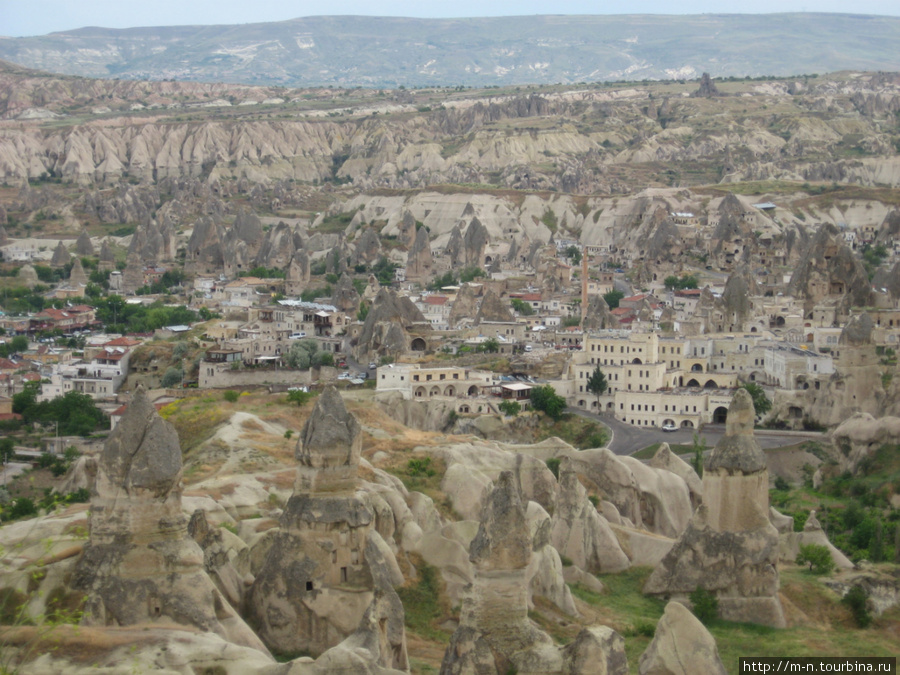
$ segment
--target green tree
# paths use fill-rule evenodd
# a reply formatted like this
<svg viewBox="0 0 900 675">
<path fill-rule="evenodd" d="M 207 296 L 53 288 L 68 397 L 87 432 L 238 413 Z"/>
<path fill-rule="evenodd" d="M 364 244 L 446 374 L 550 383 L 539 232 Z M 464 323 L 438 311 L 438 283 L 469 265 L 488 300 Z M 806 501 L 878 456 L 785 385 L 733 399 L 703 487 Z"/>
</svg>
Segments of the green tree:
<svg viewBox="0 0 900 675">
<path fill-rule="evenodd" d="M 462 270 L 460 273 L 459 279 L 460 283 L 467 283 L 472 281 L 476 278 L 485 277 L 485 272 L 481 268 L 475 267 L 469 267 Z"/>
<path fill-rule="evenodd" d="M 623 292 L 616 290 L 612 290 L 603 295 L 603 297 L 610 309 L 614 309 L 619 307 L 619 303 L 625 296 Z"/>
<path fill-rule="evenodd" d="M 457 285 L 457 280 L 452 271 L 448 271 L 443 275 L 436 277 L 428 287 L 430 290 L 439 291 L 446 286 L 453 286 Z"/>
<path fill-rule="evenodd" d="M 15 452 L 13 439 L 9 437 L 0 439 L 0 464 L 7 464 L 14 456 Z"/>
<path fill-rule="evenodd" d="M 587 391 L 595 395 L 597 402 L 597 407 L 599 413 L 601 411 L 600 398 L 608 389 L 608 380 L 598 364 L 588 379 L 586 386 Z"/>
<path fill-rule="evenodd" d="M 316 354 L 313 360 L 316 366 L 334 366 L 334 357 L 333 353 L 323 351 Z"/>
<path fill-rule="evenodd" d="M 294 341 L 284 359 L 286 364 L 291 368 L 304 369 L 310 368 L 313 362 L 313 358 L 318 350 L 318 345 L 316 341 L 311 339 L 304 339 Z"/>
<path fill-rule="evenodd" d="M 530 399 L 532 408 L 543 412 L 556 422 L 560 419 L 566 406 L 565 398 L 559 395 L 552 386 L 548 385 L 533 387 L 530 393 Z"/>
<path fill-rule="evenodd" d="M 361 322 L 365 322 L 369 312 L 369 305 L 363 301 L 360 304 L 359 309 L 357 313 L 357 320 Z"/>
<path fill-rule="evenodd" d="M 373 266 L 372 270 L 381 285 L 390 285 L 394 280 L 394 273 L 398 265 L 388 260 L 386 257 L 382 256 Z"/>
<path fill-rule="evenodd" d="M 288 403 L 294 403 L 301 407 L 307 403 L 313 396 L 312 393 L 299 390 L 293 390 L 288 392 L 287 399 Z"/>
<path fill-rule="evenodd" d="M 491 353 L 495 353 L 499 351 L 500 347 L 499 342 L 496 338 L 492 337 L 487 339 L 478 346 L 477 351 L 482 352 Z"/>
<path fill-rule="evenodd" d="M 828 548 L 823 545 L 809 544 L 800 546 L 799 553 L 796 559 L 797 565 L 809 565 L 809 570 L 816 574 L 829 574 L 835 567 L 835 563 Z"/>
<path fill-rule="evenodd" d="M 504 400 L 498 406 L 501 412 L 508 416 L 512 417 L 516 417 L 521 410 L 521 405 L 516 401 L 508 400 Z"/>
<path fill-rule="evenodd" d="M 510 304 L 517 313 L 522 316 L 530 316 L 534 314 L 534 311 L 530 303 L 518 298 L 512 298 Z"/>
<path fill-rule="evenodd" d="M 12 338 L 9 344 L 11 352 L 22 352 L 27 351 L 29 345 L 27 337 L 19 335 Z"/>
<path fill-rule="evenodd" d="M 752 399 L 754 406 L 756 416 L 760 418 L 764 416 L 771 410 L 772 404 L 767 397 L 763 388 L 758 384 L 754 382 L 747 382 L 740 386 L 748 392 Z"/>
<path fill-rule="evenodd" d="M 581 264 L 582 256 L 581 252 L 576 245 L 571 245 L 565 249 L 565 254 L 566 258 L 568 258 L 573 265 L 577 265 Z"/>
</svg>

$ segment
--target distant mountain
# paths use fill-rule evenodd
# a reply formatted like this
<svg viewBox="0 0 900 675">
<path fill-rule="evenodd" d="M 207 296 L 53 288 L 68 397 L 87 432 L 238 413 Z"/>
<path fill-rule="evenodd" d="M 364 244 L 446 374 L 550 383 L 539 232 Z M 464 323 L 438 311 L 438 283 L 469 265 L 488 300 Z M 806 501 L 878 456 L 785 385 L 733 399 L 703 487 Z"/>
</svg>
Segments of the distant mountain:
<svg viewBox="0 0 900 675">
<path fill-rule="evenodd" d="M 356 17 L 312 17 L 281 22 L 226 26 L 182 26 L 116 30 L 92 27 L 38 37 L 0 38 L 0 57 L 21 65 L 64 74 L 131 79 L 169 79 L 295 86 L 325 85 L 379 87 L 438 85 L 478 86 L 653 79 L 692 79 L 707 71 L 715 77 L 803 74 L 843 70 L 900 71 L 900 17 L 796 13 L 769 15 L 695 15 L 545 16 L 457 19 L 427 19 Z"/>
</svg>

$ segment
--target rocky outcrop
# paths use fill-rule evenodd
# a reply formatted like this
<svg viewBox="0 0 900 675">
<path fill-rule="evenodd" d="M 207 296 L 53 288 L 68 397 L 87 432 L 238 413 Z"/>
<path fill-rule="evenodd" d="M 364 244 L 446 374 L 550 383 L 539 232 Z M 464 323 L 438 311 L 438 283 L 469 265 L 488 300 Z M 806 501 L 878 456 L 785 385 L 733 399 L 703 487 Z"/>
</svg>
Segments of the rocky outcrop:
<svg viewBox="0 0 900 675">
<path fill-rule="evenodd" d="M 488 243 L 489 235 L 486 228 L 477 217 L 473 217 L 471 221 L 466 229 L 462 244 L 462 260 L 460 261 L 464 267 L 476 267 L 481 268 L 484 263 L 484 257 L 485 249 Z"/>
<path fill-rule="evenodd" d="M 704 72 L 700 80 L 700 84 L 699 89 L 691 93 L 691 97 L 698 98 L 709 98 L 722 96 L 725 95 L 718 90 L 709 74 L 709 73 Z"/>
<path fill-rule="evenodd" d="M 414 245 L 418 235 L 416 224 L 416 219 L 410 211 L 405 210 L 400 220 L 398 228 L 398 238 L 402 246 L 410 248 Z"/>
<path fill-rule="evenodd" d="M 331 299 L 331 303 L 341 311 L 349 315 L 355 315 L 359 307 L 360 297 L 353 284 L 350 274 L 344 274 L 340 278 L 337 284 L 335 285 Z"/>
<path fill-rule="evenodd" d="M 670 471 L 648 467 L 638 460 L 628 457 L 619 457 L 606 448 L 581 451 L 572 460 L 583 479 L 616 508 L 619 513 L 635 527 L 671 538 L 681 533 L 688 523 L 692 513 L 690 493 L 684 480 Z"/>
<path fill-rule="evenodd" d="M 375 228 L 366 227 L 355 242 L 355 251 L 352 259 L 354 265 L 370 265 L 377 261 L 382 254 L 381 243 Z"/>
<path fill-rule="evenodd" d="M 367 355 L 399 355 L 410 347 L 409 330 L 414 326 L 423 331 L 430 331 L 430 327 L 421 312 L 408 297 L 398 296 L 396 292 L 387 288 L 382 288 L 376 297 L 363 325 L 356 349 L 359 356 L 363 359 Z"/>
<path fill-rule="evenodd" d="M 837 568 L 842 569 L 852 569 L 856 567 L 850 559 L 830 542 L 816 516 L 816 510 L 811 510 L 801 532 L 794 532 L 792 527 L 788 532 L 782 532 L 780 536 L 780 559 L 789 562 L 795 562 L 802 546 L 813 545 L 825 547 L 829 552 Z"/>
<path fill-rule="evenodd" d="M 137 257 L 143 264 L 154 265 L 160 262 L 175 260 L 175 236 L 172 227 L 165 221 L 158 222 L 147 218 L 137 228 L 133 235 L 127 255 Z"/>
<path fill-rule="evenodd" d="M 414 242 L 411 247 L 408 254 L 406 269 L 406 278 L 411 281 L 423 281 L 431 277 L 433 266 L 433 261 L 428 232 L 423 226 L 418 231 L 415 236 Z"/>
<path fill-rule="evenodd" d="M 110 271 L 115 269 L 116 265 L 115 257 L 111 248 L 107 240 L 104 239 L 101 248 L 98 266 L 101 271 Z"/>
<path fill-rule="evenodd" d="M 88 282 L 88 278 L 83 266 L 80 258 L 75 258 L 70 272 L 69 281 L 69 285 L 74 288 L 82 287 L 82 288 L 86 286 Z"/>
<path fill-rule="evenodd" d="M 75 247 L 76 253 L 80 256 L 92 256 L 95 254 L 94 247 L 86 230 L 83 229 L 77 238 Z M 0 241 L 0 245 L 2 245 L 3 241 Z"/>
<path fill-rule="evenodd" d="M 753 622 L 778 627 L 786 625 L 778 594 L 778 562 L 779 535 L 768 519 L 768 474 L 765 457 L 753 435 L 754 410 L 752 400 L 745 390 L 737 390 L 728 412 L 726 432 L 706 461 L 703 476 L 703 505 L 696 511 L 687 528 L 650 576 L 644 587 L 645 593 L 683 599 L 699 587 L 717 594 L 720 616 L 728 620 Z"/>
<path fill-rule="evenodd" d="M 260 641 L 216 588 L 203 569 L 203 552 L 187 532 L 187 520 L 181 508 L 182 474 L 181 449 L 175 428 L 158 415 L 143 389 L 139 388 L 121 420 L 108 439 L 96 467 L 96 479 L 91 498 L 90 538 L 73 572 L 72 585 L 87 594 L 83 625 L 96 626 L 175 623 L 191 625 L 201 630 L 215 633 L 236 644 L 253 647 L 267 653 Z"/>
<path fill-rule="evenodd" d="M 653 639 L 641 656 L 639 662 L 638 671 L 640 675 L 693 675 L 699 673 L 714 675 L 723 675 L 727 672 L 719 655 L 715 640 L 703 624 L 681 603 L 673 601 L 667 604 L 663 615 L 657 624 Z"/>
<path fill-rule="evenodd" d="M 131 255 L 126 260 L 126 265 L 122 274 L 122 290 L 124 293 L 133 294 L 144 285 L 143 266 L 142 262 L 137 256 Z"/>
<path fill-rule="evenodd" d="M 833 426 L 841 424 L 856 413 L 866 413 L 877 416 L 899 412 L 896 408 L 898 399 L 893 384 L 889 396 L 884 390 L 882 378 L 883 367 L 876 352 L 874 323 L 866 312 L 851 315 L 841 333 L 835 367 L 835 374 L 823 382 L 823 387 L 804 392 L 807 404 L 806 410 L 809 418 L 823 425 Z"/>
<path fill-rule="evenodd" d="M 297 250 L 302 248 L 302 239 L 300 235 L 292 230 L 290 226 L 283 222 L 279 222 L 264 233 L 263 239 L 256 257 L 256 265 L 270 269 L 284 270 L 291 262 Z"/>
<path fill-rule="evenodd" d="M 476 326 L 484 322 L 513 322 L 514 318 L 512 312 L 508 303 L 503 301 L 493 290 L 489 289 L 484 294 L 474 321 Z"/>
<path fill-rule="evenodd" d="M 301 249 L 294 252 L 286 271 L 285 290 L 286 294 L 290 296 L 299 296 L 305 290 L 309 283 L 310 275 L 310 263 L 308 255 L 305 250 Z"/>
<path fill-rule="evenodd" d="M 249 607 L 263 641 L 280 651 L 322 653 L 348 639 L 364 641 L 379 667 L 408 669 L 403 607 L 393 587 L 403 582 L 392 551 L 376 528 L 376 510 L 369 493 L 357 492 L 361 439 L 361 425 L 346 409 L 338 391 L 331 386 L 320 395 L 299 439 L 295 454 L 299 463 L 293 492 L 280 519 L 280 528 L 267 535 L 264 545 L 268 552 L 251 589 Z"/>
<path fill-rule="evenodd" d="M 593 295 L 590 298 L 582 326 L 583 330 L 588 331 L 594 331 L 618 328 L 619 324 L 602 295 Z"/>
<path fill-rule="evenodd" d="M 588 499 L 586 491 L 579 481 L 574 465 L 565 457 L 559 466 L 559 491 L 552 521 L 550 538 L 555 548 L 578 568 L 591 573 L 604 573 L 617 572 L 628 568 L 630 564 L 607 520 L 602 516 Z"/>
<path fill-rule="evenodd" d="M 246 209 L 239 211 L 232 226 L 226 229 L 222 238 L 222 249 L 224 273 L 230 277 L 237 276 L 239 271 L 251 269 L 254 265 L 263 240 L 263 233 L 261 221 L 255 213 Z"/>
<path fill-rule="evenodd" d="M 860 464 L 877 452 L 882 446 L 900 444 L 900 417 L 888 416 L 877 419 L 868 413 L 856 413 L 837 427 L 832 434 L 832 443 L 838 459 L 841 473 L 846 471 L 855 474 Z"/>
<path fill-rule="evenodd" d="M 851 307 L 871 307 L 875 298 L 864 266 L 844 242 L 840 232 L 833 225 L 824 224 L 818 230 L 797 264 L 788 287 L 788 292 L 804 301 L 804 311 L 809 312 L 817 304 L 829 297 L 838 298 L 842 314 L 846 315 Z"/>
<path fill-rule="evenodd" d="M 691 505 L 696 509 L 702 501 L 703 496 L 701 479 L 691 465 L 672 452 L 668 443 L 662 443 L 650 461 L 649 465 L 654 468 L 666 470 L 680 477 L 686 484 L 690 493 Z"/>
<path fill-rule="evenodd" d="M 445 653 L 441 669 L 442 675 L 473 673 L 499 675 L 512 671 L 571 675 L 604 672 L 623 674 L 628 672 L 623 639 L 606 627 L 585 628 L 571 645 L 562 649 L 556 647 L 549 635 L 538 629 L 528 618 L 528 588 L 526 570 L 531 560 L 533 543 L 513 472 L 504 471 L 485 500 L 478 531 L 470 546 L 470 558 L 475 567 L 475 579 L 465 593 L 459 624 Z"/>
<path fill-rule="evenodd" d="M 463 240 L 459 226 L 452 228 L 449 239 L 445 247 L 445 253 L 453 268 L 459 268 L 464 266 L 465 258 Z"/>
<path fill-rule="evenodd" d="M 456 299 L 451 308 L 448 323 L 451 328 L 455 328 L 465 321 L 473 321 L 479 309 L 479 302 L 476 287 L 468 283 L 464 283 L 459 289 Z"/>
<path fill-rule="evenodd" d="M 751 311 L 753 307 L 752 298 L 761 295 L 758 285 L 748 265 L 742 264 L 737 266 L 727 280 L 722 296 L 724 310 L 730 319 L 731 330 L 736 331 L 742 330 L 744 322 L 751 318 Z"/>
<path fill-rule="evenodd" d="M 218 273 L 223 270 L 224 262 L 224 253 L 221 238 L 223 232 L 211 216 L 201 216 L 193 226 L 192 233 L 188 243 L 185 264 L 186 273 Z"/>
<path fill-rule="evenodd" d="M 50 262 L 51 266 L 56 268 L 63 267 L 71 261 L 71 256 L 62 241 L 60 240 L 54 252 Z"/>
</svg>

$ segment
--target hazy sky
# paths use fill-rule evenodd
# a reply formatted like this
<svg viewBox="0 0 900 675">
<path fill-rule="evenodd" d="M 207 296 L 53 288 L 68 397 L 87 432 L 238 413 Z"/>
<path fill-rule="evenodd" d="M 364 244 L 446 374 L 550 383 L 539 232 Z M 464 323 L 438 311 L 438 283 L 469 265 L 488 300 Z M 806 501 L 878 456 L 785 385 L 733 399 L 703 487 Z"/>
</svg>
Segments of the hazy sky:
<svg viewBox="0 0 900 675">
<path fill-rule="evenodd" d="M 620 14 L 641 13 L 664 14 L 735 13 L 764 13 L 805 11 L 889 15 L 900 16 L 900 2 L 896 0 L 757 0 L 684 0 L 680 2 L 656 0 L 500 0 L 496 1 L 452 0 L 289 0 L 0 0 L 0 35 L 11 36 L 38 35 L 87 26 L 120 27 L 203 24 L 234 24 L 283 20 L 305 16 L 350 14 L 388 16 L 433 17 L 457 17 L 556 14 Z"/>
</svg>

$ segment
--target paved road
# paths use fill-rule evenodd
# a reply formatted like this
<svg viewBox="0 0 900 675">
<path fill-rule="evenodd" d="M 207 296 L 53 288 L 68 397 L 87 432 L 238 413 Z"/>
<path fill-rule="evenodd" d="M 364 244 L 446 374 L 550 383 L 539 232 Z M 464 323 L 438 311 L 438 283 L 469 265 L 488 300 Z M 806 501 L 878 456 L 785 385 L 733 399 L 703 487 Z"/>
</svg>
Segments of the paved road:
<svg viewBox="0 0 900 675">
<path fill-rule="evenodd" d="M 570 407 L 567 411 L 602 423 L 612 431 L 613 438 L 608 448 L 618 455 L 629 455 L 654 443 L 665 442 L 672 444 L 688 445 L 692 444 L 694 430 L 690 429 L 671 432 L 663 432 L 657 428 L 634 426 L 616 419 L 612 415 L 594 413 Z M 807 440 L 822 440 L 826 435 L 819 433 L 808 433 L 769 431 L 758 431 L 754 433 L 762 449 L 780 447 L 794 444 Z M 708 448 L 712 449 L 725 432 L 725 425 L 706 425 L 699 433 L 700 437 L 705 439 Z"/>
</svg>

